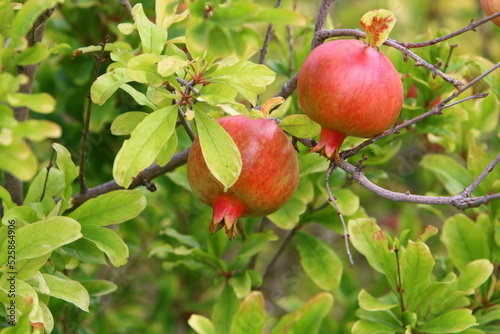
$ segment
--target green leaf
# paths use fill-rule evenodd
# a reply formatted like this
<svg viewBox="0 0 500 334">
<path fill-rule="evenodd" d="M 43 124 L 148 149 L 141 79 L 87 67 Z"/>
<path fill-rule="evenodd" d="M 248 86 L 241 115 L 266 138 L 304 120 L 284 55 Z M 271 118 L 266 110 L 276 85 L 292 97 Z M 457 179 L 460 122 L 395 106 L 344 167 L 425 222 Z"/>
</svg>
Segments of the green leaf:
<svg viewBox="0 0 500 334">
<path fill-rule="evenodd" d="M 264 299 L 262 293 L 259 291 L 253 291 L 246 297 L 240 305 L 238 310 L 233 319 L 229 333 L 232 334 L 261 334 L 264 328 L 266 317 L 266 313 L 264 307 Z"/>
<path fill-rule="evenodd" d="M 88 292 L 90 296 L 101 296 L 109 294 L 117 290 L 117 285 L 112 282 L 105 280 L 92 280 L 88 281 L 83 281 L 81 282 L 84 287 Z"/>
<path fill-rule="evenodd" d="M 237 298 L 241 299 L 248 295 L 251 290 L 252 284 L 251 278 L 248 272 L 249 271 L 244 270 L 237 273 L 232 276 L 228 281 L 229 284 L 233 287 L 234 291 L 236 294 Z"/>
<path fill-rule="evenodd" d="M 367 311 L 382 311 L 389 310 L 399 305 L 397 303 L 393 304 L 388 304 L 379 300 L 371 295 L 363 289 L 362 289 L 358 295 L 358 300 L 359 306 L 363 309 Z"/>
<path fill-rule="evenodd" d="M 141 92 L 140 92 L 131 86 L 125 83 L 118 88 L 120 88 L 129 94 L 139 105 L 146 106 L 153 110 L 157 110 L 157 106 L 147 97 Z"/>
<path fill-rule="evenodd" d="M 477 288 L 481 285 L 489 278 L 492 273 L 494 268 L 493 264 L 489 261 L 485 259 L 479 259 L 481 260 L 476 260 L 469 263 L 463 269 L 460 275 L 457 280 L 458 285 L 458 289 L 464 291 L 472 291 Z"/>
<path fill-rule="evenodd" d="M 39 257 L 17 261 L 15 265 L 16 275 L 17 280 L 25 280 L 29 279 L 35 275 L 42 267 L 44 267 L 52 253 L 48 253 Z"/>
<path fill-rule="evenodd" d="M 69 200 L 72 193 L 72 189 L 71 185 L 73 181 L 77 178 L 79 172 L 77 168 L 72 160 L 71 155 L 67 149 L 63 146 L 55 142 L 52 146 L 57 153 L 56 163 L 59 170 L 64 173 L 64 177 L 65 183 L 66 188 L 63 197 L 64 199 Z"/>
<path fill-rule="evenodd" d="M 51 168 L 48 173 L 48 179 L 47 176 L 47 169 L 43 168 L 38 174 L 32 182 L 29 188 L 26 196 L 24 202 L 25 205 L 29 205 L 30 203 L 39 202 L 41 201 L 42 194 L 44 194 L 44 197 L 51 198 L 57 194 L 65 188 L 65 177 L 64 173 L 59 170 L 55 168 Z"/>
<path fill-rule="evenodd" d="M 211 82 L 225 83 L 233 86 L 237 88 L 239 93 L 253 105 L 256 104 L 257 95 L 264 92 L 266 86 L 272 83 L 275 78 L 275 73 L 265 66 L 256 64 L 249 61 L 241 61 L 233 65 L 224 67 L 223 67 L 215 71 L 211 74 Z"/>
<path fill-rule="evenodd" d="M 59 138 L 62 134 L 62 130 L 60 126 L 56 123 L 50 121 L 44 120 L 29 120 L 22 122 L 18 123 L 13 129 L 13 133 L 18 136 L 38 142 L 48 138 Z"/>
<path fill-rule="evenodd" d="M 89 295 L 87 291 L 82 284 L 76 281 L 65 279 L 51 275 L 46 274 L 42 274 L 46 284 L 50 290 L 49 295 L 66 301 L 71 303 L 78 307 L 84 311 L 89 312 L 88 306 L 89 308 L 90 299 Z"/>
<path fill-rule="evenodd" d="M 215 305 L 212 312 L 212 320 L 214 324 L 215 329 L 215 333 L 229 333 L 233 319 L 234 315 L 237 313 L 240 303 L 234 292 L 232 287 L 228 284 L 225 284 L 221 294 L 218 297 L 218 301 Z"/>
<path fill-rule="evenodd" d="M 279 210 L 267 216 L 269 219 L 280 228 L 289 230 L 295 227 L 299 221 L 301 215 L 305 212 L 307 208 L 307 204 L 304 203 L 299 199 L 294 196 L 289 200 L 285 203 Z"/>
<path fill-rule="evenodd" d="M 318 333 L 322 321 L 329 313 L 332 307 L 334 299 L 330 293 L 322 292 L 309 299 L 301 308 L 294 312 L 284 315 L 273 329 L 271 334 L 301 334 L 305 333 L 312 334 Z"/>
<path fill-rule="evenodd" d="M 202 248 L 192 235 L 186 235 L 179 233 L 176 229 L 170 228 L 166 228 L 162 233 L 172 238 L 182 244 L 188 246 L 192 248 Z"/>
<path fill-rule="evenodd" d="M 194 110 L 195 112 L 196 124 L 200 145 L 205 162 L 210 171 L 217 180 L 221 182 L 225 189 L 230 188 L 237 180 L 241 172 L 242 164 L 241 155 L 238 148 L 231 137 L 218 122 L 209 117 L 206 113 L 200 110 L 195 106 Z"/>
<path fill-rule="evenodd" d="M 301 114 L 294 114 L 286 117 L 280 122 L 279 127 L 291 135 L 300 138 L 305 138 L 314 137 L 320 134 L 321 129 L 320 125 L 316 123 L 309 118 L 305 115 Z"/>
<path fill-rule="evenodd" d="M 439 229 L 431 225 L 428 225 L 425 229 L 423 233 L 419 236 L 417 237 L 417 241 L 420 242 L 426 242 L 428 239 L 429 238 L 437 234 Z"/>
<path fill-rule="evenodd" d="M 126 73 L 128 77 L 137 82 L 143 83 L 153 87 L 158 87 L 162 85 L 165 80 L 158 72 L 158 64 L 163 58 L 158 55 L 150 53 L 146 53 L 136 56 L 129 60 L 126 67 L 127 70 Z"/>
<path fill-rule="evenodd" d="M 63 249 L 64 251 L 74 258 L 84 262 L 93 264 L 102 265 L 106 264 L 106 260 L 102 251 L 97 247 L 95 243 L 83 238 L 82 238 L 64 246 Z"/>
<path fill-rule="evenodd" d="M 116 232 L 108 228 L 102 227 L 94 227 L 90 228 L 86 228 L 83 232 L 84 232 L 84 238 L 89 240 L 95 243 L 97 247 L 107 255 L 109 259 L 113 266 L 118 267 L 123 265 L 127 262 L 129 255 L 129 251 L 127 246 L 124 242 L 118 235 Z"/>
<path fill-rule="evenodd" d="M 171 159 L 175 153 L 178 146 L 178 137 L 176 133 L 174 132 L 162 149 L 155 160 L 156 164 L 160 166 L 165 166 Z"/>
<path fill-rule="evenodd" d="M 255 233 L 249 236 L 244 242 L 242 247 L 238 253 L 238 257 L 242 257 L 249 258 L 254 255 L 260 252 L 266 246 L 268 242 L 278 240 L 278 236 L 271 231 L 267 231 L 263 233 Z"/>
<path fill-rule="evenodd" d="M 134 218 L 141 213 L 147 203 L 146 199 L 139 188 L 134 190 L 118 190 L 103 194 L 95 198 L 93 198 L 85 202 L 71 213 L 70 217 L 80 222 L 83 229 L 122 223 Z"/>
<path fill-rule="evenodd" d="M 116 117 L 111 125 L 110 129 L 112 134 L 118 136 L 131 134 L 132 132 L 137 126 L 148 114 L 144 112 L 137 112 L 133 111 L 131 112 L 127 112 Z"/>
<path fill-rule="evenodd" d="M 142 4 L 138 3 L 133 7 L 132 11 L 132 15 L 137 27 L 141 41 L 143 53 L 152 53 L 160 55 L 165 45 L 167 38 L 167 31 L 161 28 L 149 20 L 149 19 L 144 13 Z"/>
<path fill-rule="evenodd" d="M 363 320 L 358 320 L 353 326 L 351 330 L 351 334 L 371 334 L 375 333 L 380 334 L 393 334 L 399 332 L 390 326 L 380 323 Z"/>
<path fill-rule="evenodd" d="M 345 216 L 350 216 L 357 212 L 359 208 L 359 197 L 355 194 L 351 190 L 346 188 L 341 188 L 343 189 L 334 190 L 333 193 L 337 200 L 337 203 L 341 213 Z"/>
<path fill-rule="evenodd" d="M 4 188 L 5 187 L 0 186 L 0 199 L 2 200 L 2 204 L 5 212 L 6 211 L 9 210 L 15 207 L 16 205 L 12 200 L 10 193 Z"/>
<path fill-rule="evenodd" d="M 164 77 L 168 77 L 189 64 L 189 62 L 183 58 L 179 56 L 170 56 L 166 58 L 163 58 L 157 65 L 157 72 L 160 76 Z"/>
<path fill-rule="evenodd" d="M 419 305 L 414 304 L 415 297 L 423 294 L 430 284 L 430 278 L 435 262 L 433 257 L 428 247 L 423 243 L 409 241 L 408 245 L 405 252 L 402 252 L 401 261 L 401 272 L 404 292 L 403 296 L 406 308 L 410 311 L 414 311 Z"/>
<path fill-rule="evenodd" d="M 131 80 L 126 74 L 126 68 L 117 68 L 109 72 L 104 74 L 100 76 L 96 79 L 92 85 L 90 90 L 92 102 L 102 106 L 116 91 L 120 87 Z"/>
<path fill-rule="evenodd" d="M 113 167 L 113 175 L 116 182 L 122 187 L 127 188 L 132 182 L 134 177 L 141 171 L 152 164 L 174 131 L 177 117 L 176 106 L 172 106 L 156 110 L 144 118 L 137 126 L 131 134 L 130 139 L 126 140 L 117 155 Z"/>
<path fill-rule="evenodd" d="M 389 242 L 386 234 L 379 227 L 375 222 L 370 219 L 364 218 L 348 221 L 348 228 L 350 240 L 356 249 L 366 257 L 370 265 L 376 270 L 386 275 L 390 285 L 393 290 L 396 291 L 397 267 L 396 257 L 393 249 L 389 247 Z"/>
<path fill-rule="evenodd" d="M 47 9 L 54 7 L 58 1 L 54 0 L 39 1 L 37 0 L 29 0 L 24 2 L 21 8 L 17 13 L 12 24 L 10 31 L 13 40 L 10 46 L 13 48 L 18 48 L 21 43 L 21 38 L 25 36 L 31 28 L 38 17 Z"/>
<path fill-rule="evenodd" d="M 307 23 L 307 19 L 304 15 L 292 10 L 281 8 L 274 8 L 270 9 L 265 9 L 260 12 L 253 20 L 270 23 L 275 25 L 279 25 L 281 24 L 285 25 L 300 26 L 305 26 Z"/>
<path fill-rule="evenodd" d="M 31 47 L 27 48 L 14 57 L 14 61 L 17 65 L 24 66 L 31 65 L 35 65 L 41 62 L 47 58 L 50 54 L 50 53 L 46 45 L 41 43 L 36 43 Z"/>
<path fill-rule="evenodd" d="M 215 334 L 215 330 L 214 326 L 211 321 L 207 318 L 201 315 L 196 314 L 192 314 L 188 320 L 188 325 L 198 334 Z"/>
<path fill-rule="evenodd" d="M 45 219 L 41 221 L 20 227 L 16 231 L 16 260 L 20 261 L 24 259 L 33 259 L 45 255 L 62 246 L 78 239 L 83 236 L 80 232 L 80 224 L 74 220 L 68 217 L 57 216 Z M 7 254 L 2 252 L 0 263 L 5 263 Z M 7 249 L 8 240 L 6 240 L 2 249 Z"/>
<path fill-rule="evenodd" d="M 469 327 L 477 325 L 475 317 L 471 314 L 473 310 L 465 309 L 457 309 L 448 312 L 435 318 L 430 320 L 422 325 L 418 330 L 425 333 L 460 333 Z"/>
<path fill-rule="evenodd" d="M 300 254 L 300 262 L 306 273 L 319 287 L 325 290 L 333 291 L 337 289 L 339 286 L 343 270 L 342 263 L 331 247 L 322 240 L 319 239 L 308 234 L 299 232 L 296 236 L 298 249 Z"/>
<path fill-rule="evenodd" d="M 38 161 L 28 144 L 20 138 L 15 137 L 9 146 L 0 145 L 0 155 L 2 158 L 2 164 L 0 165 L 0 169 L 9 172 L 17 178 L 23 181 L 29 181 L 36 175 L 38 168 Z"/>
<path fill-rule="evenodd" d="M 48 114 L 53 112 L 56 104 L 56 100 L 50 95 L 46 93 L 29 94 L 19 93 L 12 93 L 7 96 L 8 103 L 14 107 L 26 107 L 33 111 L 44 114 Z"/>
<path fill-rule="evenodd" d="M 443 185 L 450 195 L 455 195 L 461 192 L 466 187 L 472 183 L 473 179 L 468 170 L 462 165 L 454 159 L 449 156 L 440 154 L 426 154 L 421 161 L 421 165 L 435 174 L 435 175 Z"/>
<path fill-rule="evenodd" d="M 466 267 L 469 262 L 480 259 L 489 259 L 491 255 L 487 238 L 485 231 L 478 225 L 471 220 L 466 216 L 462 214 L 458 214 L 446 220 L 442 232 L 441 240 L 445 245 L 448 251 L 450 257 L 457 268 L 462 272 Z"/>
</svg>

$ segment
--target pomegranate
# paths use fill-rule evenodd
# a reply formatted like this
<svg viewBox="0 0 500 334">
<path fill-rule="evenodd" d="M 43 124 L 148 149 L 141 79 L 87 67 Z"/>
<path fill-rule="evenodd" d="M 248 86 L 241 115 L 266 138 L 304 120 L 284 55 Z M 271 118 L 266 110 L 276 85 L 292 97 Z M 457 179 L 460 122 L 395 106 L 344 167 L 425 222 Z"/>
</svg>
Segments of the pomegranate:
<svg viewBox="0 0 500 334">
<path fill-rule="evenodd" d="M 489 16 L 500 11 L 500 0 L 481 0 L 481 5 L 486 14 Z M 494 19 L 491 21 L 498 26 L 500 26 L 500 17 L 498 17 Z"/>
<path fill-rule="evenodd" d="M 404 98 L 404 91 L 400 76 L 388 58 L 375 48 L 381 44 L 379 29 L 387 29 L 387 23 L 395 18 L 380 18 L 376 16 L 378 11 L 390 12 L 383 10 L 376 10 L 365 14 L 370 16 L 371 24 L 361 21 L 370 42 L 371 47 L 359 40 L 338 40 L 327 42 L 314 49 L 305 60 L 299 72 L 297 90 L 299 102 L 305 114 L 314 121 L 321 125 L 320 139 L 317 145 L 310 150 L 314 152 L 319 152 L 330 158 L 339 159 L 339 148 L 347 136 L 364 137 L 371 137 L 385 131 L 394 123 L 400 112 Z"/>
<path fill-rule="evenodd" d="M 298 159 L 290 141 L 282 130 L 271 120 L 266 118 L 258 119 L 250 119 L 241 115 L 224 117 L 217 120 L 233 139 L 241 154 L 242 160 L 242 169 L 238 180 L 225 193 L 223 185 L 210 173 L 203 157 L 198 138 L 194 140 L 188 159 L 187 169 L 188 179 L 194 194 L 204 203 L 213 207 L 212 221 L 209 227 L 210 232 L 214 233 L 223 227 L 231 240 L 237 235 L 236 222 L 241 216 L 254 217 L 268 215 L 278 210 L 293 194 L 297 188 L 299 175 Z"/>
</svg>

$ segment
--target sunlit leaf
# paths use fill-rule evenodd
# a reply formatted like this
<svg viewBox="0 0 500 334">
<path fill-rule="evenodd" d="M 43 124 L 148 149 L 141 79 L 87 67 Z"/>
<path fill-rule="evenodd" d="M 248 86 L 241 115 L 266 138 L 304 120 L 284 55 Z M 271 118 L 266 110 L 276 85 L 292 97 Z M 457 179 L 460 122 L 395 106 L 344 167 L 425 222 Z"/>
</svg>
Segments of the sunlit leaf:
<svg viewBox="0 0 500 334">
<path fill-rule="evenodd" d="M 126 140 L 117 155 L 113 167 L 113 175 L 116 182 L 120 185 L 126 188 L 132 183 L 134 177 L 141 171 L 152 164 L 171 136 L 175 129 L 175 124 L 177 117 L 177 110 L 176 106 L 172 106 L 156 110 L 144 118 L 136 127 L 131 134 L 130 138 Z"/>
<path fill-rule="evenodd" d="M 322 240 L 305 233 L 299 232 L 296 236 L 298 249 L 300 254 L 300 262 L 307 275 L 321 288 L 325 290 L 334 291 L 339 287 L 343 269 L 342 267 L 342 263 L 331 247 Z"/>
<path fill-rule="evenodd" d="M 204 160 L 210 171 L 217 180 L 221 182 L 225 189 L 231 187 L 237 180 L 241 172 L 242 164 L 241 155 L 238 148 L 231 137 L 218 122 L 208 116 L 204 111 L 200 110 L 195 106 L 196 125 L 198 132 L 198 136 Z"/>
</svg>

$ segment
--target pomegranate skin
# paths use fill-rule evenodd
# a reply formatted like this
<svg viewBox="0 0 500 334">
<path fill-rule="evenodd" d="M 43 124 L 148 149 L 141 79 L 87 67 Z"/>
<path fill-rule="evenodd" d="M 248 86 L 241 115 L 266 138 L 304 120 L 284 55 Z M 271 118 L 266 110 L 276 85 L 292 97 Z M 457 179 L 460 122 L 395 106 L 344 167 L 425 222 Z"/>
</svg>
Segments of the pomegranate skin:
<svg viewBox="0 0 500 334">
<path fill-rule="evenodd" d="M 500 0 L 481 0 L 481 5 L 485 13 L 489 16 L 500 11 Z M 495 24 L 500 27 L 500 17 L 498 17 L 494 19 L 491 21 Z"/>
<path fill-rule="evenodd" d="M 249 217 L 265 216 L 278 210 L 288 201 L 297 188 L 299 176 L 298 158 L 290 141 L 282 130 L 272 121 L 268 119 L 250 119 L 242 115 L 222 117 L 217 120 L 233 139 L 241 154 L 242 160 L 242 169 L 238 180 L 225 192 L 221 183 L 211 174 L 204 160 L 198 138 L 194 140 L 188 159 L 187 170 L 188 180 L 195 195 L 204 203 L 213 207 L 213 215 L 209 230 L 213 233 L 223 227 L 231 240 L 237 235 L 236 222 L 240 216 Z"/>
<path fill-rule="evenodd" d="M 310 151 L 322 151 L 329 159 L 334 153 L 337 160 L 339 148 L 346 136 L 365 137 L 372 137 L 386 130 L 394 123 L 398 116 L 404 100 L 404 91 L 400 75 L 386 56 L 363 42 L 358 40 L 336 40 L 321 45 L 313 50 L 305 60 L 299 72 L 297 90 L 299 102 L 305 114 L 322 126 L 319 144 Z"/>
</svg>

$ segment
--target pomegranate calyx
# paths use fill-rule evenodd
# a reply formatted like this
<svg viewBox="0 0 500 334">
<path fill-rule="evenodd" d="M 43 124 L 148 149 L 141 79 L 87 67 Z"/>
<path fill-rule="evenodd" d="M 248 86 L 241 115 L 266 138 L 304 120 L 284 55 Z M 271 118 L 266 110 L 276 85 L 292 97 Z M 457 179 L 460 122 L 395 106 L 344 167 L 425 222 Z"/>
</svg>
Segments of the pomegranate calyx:
<svg viewBox="0 0 500 334">
<path fill-rule="evenodd" d="M 396 20 L 395 16 L 391 11 L 384 9 L 375 9 L 364 14 L 360 21 L 362 27 L 366 34 L 367 41 L 370 46 L 374 48 L 377 48 L 383 44 L 387 39 L 395 24 Z"/>
<path fill-rule="evenodd" d="M 212 221 L 209 227 L 209 231 L 213 234 L 225 226 L 226 235 L 227 234 L 230 240 L 234 239 L 237 234 L 236 223 L 243 213 L 244 209 L 243 205 L 229 195 L 223 195 L 215 198 L 213 205 L 213 212 Z"/>
<path fill-rule="evenodd" d="M 339 156 L 340 148 L 342 144 L 346 137 L 345 134 L 337 131 L 328 129 L 323 127 L 320 134 L 320 139 L 316 146 L 310 149 L 310 152 L 318 152 L 322 155 L 331 160 L 332 159 L 335 161 L 339 161 L 340 157 Z"/>
</svg>

